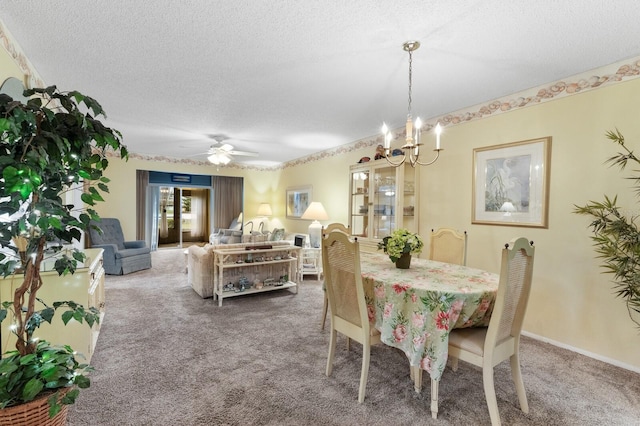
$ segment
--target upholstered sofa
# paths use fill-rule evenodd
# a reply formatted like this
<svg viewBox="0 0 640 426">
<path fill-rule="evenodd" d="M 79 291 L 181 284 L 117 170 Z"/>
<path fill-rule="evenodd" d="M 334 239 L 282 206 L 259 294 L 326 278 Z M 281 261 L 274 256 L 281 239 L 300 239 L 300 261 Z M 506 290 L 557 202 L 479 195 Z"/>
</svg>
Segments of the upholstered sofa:
<svg viewBox="0 0 640 426">
<path fill-rule="evenodd" d="M 253 246 L 263 246 L 267 243 L 273 247 L 292 245 L 292 241 L 282 240 L 280 241 L 270 241 L 252 242 L 233 244 L 220 244 L 214 245 L 210 244 L 200 247 L 195 245 L 191 246 L 187 249 L 187 277 L 188 283 L 194 290 L 199 295 L 203 298 L 213 297 L 214 287 L 217 283 L 217 278 L 214 273 L 214 250 L 219 249 L 242 249 Z"/>
<path fill-rule="evenodd" d="M 242 242 L 243 231 L 242 230 L 242 221 L 243 213 L 240 213 L 238 217 L 233 219 L 231 223 L 228 228 L 221 228 L 217 229 L 210 235 L 209 240 L 210 244 L 233 244 Z"/>
<path fill-rule="evenodd" d="M 92 222 L 89 231 L 89 246 L 93 248 L 101 248 L 104 250 L 103 257 L 103 265 L 106 274 L 117 275 L 122 275 L 141 270 L 151 268 L 151 256 L 150 249 L 143 240 L 125 241 L 123 232 L 119 220 L 114 218 L 103 218 L 98 222 Z M 97 226 L 100 230 L 96 229 Z"/>
</svg>

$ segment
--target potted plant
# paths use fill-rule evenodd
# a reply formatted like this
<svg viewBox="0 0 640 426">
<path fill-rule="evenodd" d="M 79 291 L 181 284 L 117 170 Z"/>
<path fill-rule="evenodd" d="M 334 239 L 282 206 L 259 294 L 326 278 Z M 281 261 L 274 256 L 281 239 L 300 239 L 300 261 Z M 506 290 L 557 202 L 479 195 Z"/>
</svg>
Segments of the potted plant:
<svg viewBox="0 0 640 426">
<path fill-rule="evenodd" d="M 409 269 L 412 254 L 417 254 L 421 253 L 424 243 L 422 239 L 417 233 L 413 233 L 403 228 L 401 228 L 392 232 L 390 236 L 385 236 L 378 244 L 378 250 L 382 249 L 385 253 L 389 255 L 390 260 L 395 263 L 397 268 L 404 269 Z"/>
<path fill-rule="evenodd" d="M 605 195 L 602 202 L 589 201 L 585 206 L 575 206 L 574 213 L 590 216 L 593 220 L 589 226 L 593 233 L 591 237 L 596 252 L 603 261 L 604 272 L 614 274 L 614 286 L 616 295 L 624 299 L 631 320 L 640 328 L 640 231 L 635 221 L 638 215 L 634 213 L 627 216 L 624 209 L 617 205 L 617 195 L 612 198 Z M 625 144 L 624 136 L 617 130 L 606 133 L 607 138 L 620 146 L 625 152 L 619 152 L 606 161 L 611 165 L 616 165 L 623 171 L 629 161 L 638 165 L 640 160 Z M 636 169 L 634 176 L 628 178 L 633 182 L 634 192 L 640 197 L 640 170 Z"/>
<path fill-rule="evenodd" d="M 53 257 L 57 274 L 73 274 L 78 263 L 85 260 L 85 255 L 77 249 L 61 246 L 80 239 L 92 220 L 99 220 L 98 214 L 90 208 L 103 199 L 100 192 L 108 192 L 108 179 L 102 174 L 109 164 L 105 152 L 112 150 L 123 158 L 128 156 L 118 131 L 109 128 L 96 118 L 105 114 L 98 102 L 76 91 L 62 92 L 52 87 L 24 90 L 24 97 L 31 97 L 26 104 L 0 93 L 0 272 L 5 278 L 11 276 L 21 284 L 15 291 L 11 301 L 2 301 L 0 319 L 13 321 L 11 329 L 16 336 L 16 350 L 4 354 L 0 362 L 0 415 L 48 395 L 49 416 L 54 418 L 64 405 L 75 401 L 80 388 L 87 388 L 90 383 L 85 374 L 92 369 L 87 365 L 79 364 L 70 346 L 55 347 L 45 341 L 39 341 L 34 333 L 41 323 L 51 321 L 56 311 L 61 309 L 64 325 L 72 319 L 92 325 L 99 321 L 99 311 L 93 307 L 85 307 L 72 301 L 43 301 L 36 295 L 44 283 L 40 275 L 43 259 Z M 63 202 L 64 193 L 73 190 L 82 190 L 81 200 L 89 206 L 86 210 Z"/>
</svg>

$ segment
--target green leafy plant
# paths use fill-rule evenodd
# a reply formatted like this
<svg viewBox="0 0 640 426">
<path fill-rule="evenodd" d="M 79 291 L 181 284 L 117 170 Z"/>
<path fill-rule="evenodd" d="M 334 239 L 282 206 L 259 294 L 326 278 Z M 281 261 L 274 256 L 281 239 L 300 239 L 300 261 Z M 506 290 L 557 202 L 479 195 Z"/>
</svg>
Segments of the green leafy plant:
<svg viewBox="0 0 640 426">
<path fill-rule="evenodd" d="M 378 244 L 378 249 L 384 251 L 394 263 L 404 254 L 420 254 L 424 246 L 424 243 L 421 237 L 416 233 L 412 233 L 406 229 L 402 228 L 392 232 L 391 235 L 384 237 Z"/>
<path fill-rule="evenodd" d="M 636 223 L 637 215 L 625 215 L 622 210 L 617 204 L 617 195 L 612 198 L 605 195 L 603 202 L 589 201 L 585 206 L 575 206 L 574 213 L 589 216 L 593 219 L 589 226 L 593 233 L 591 237 L 598 258 L 603 259 L 602 267 L 605 273 L 613 274 L 615 295 L 624 299 L 631 320 L 640 327 L 640 261 L 640 232 Z M 611 166 L 617 166 L 623 171 L 629 162 L 640 164 L 640 160 L 635 155 L 625 144 L 625 140 L 622 134 L 617 130 L 607 132 L 606 137 L 621 147 L 625 152 L 619 152 L 606 161 Z M 635 175 L 627 178 L 633 181 L 633 186 L 636 196 L 640 196 L 640 170 L 633 170 Z"/>
<path fill-rule="evenodd" d="M 74 352 L 69 346 L 59 347 L 52 347 L 47 341 L 39 341 L 33 354 L 22 355 L 17 351 L 8 351 L 0 361 L 0 408 L 30 401 L 45 391 L 66 388 L 74 386 L 60 398 L 58 392 L 54 392 L 48 399 L 50 417 L 54 417 L 61 409 L 61 404 L 70 404 L 75 402 L 81 388 L 88 388 L 91 384 L 86 374 L 94 369 L 88 365 L 78 363 Z"/>
<path fill-rule="evenodd" d="M 44 391 L 77 386 L 71 391 L 67 392 L 61 402 L 65 404 L 74 403 L 78 388 L 88 387 L 90 382 L 84 375 L 91 368 L 77 363 L 70 347 L 58 348 L 38 339 L 33 334 L 42 323 L 50 322 L 59 308 L 65 325 L 72 319 L 91 326 L 99 321 L 99 311 L 93 307 L 85 307 L 72 301 L 49 302 L 38 299 L 37 292 L 42 287 L 41 266 L 46 257 L 55 257 L 54 269 L 61 275 L 74 274 L 78 262 L 85 261 L 85 254 L 78 250 L 61 246 L 80 240 L 83 231 L 89 227 L 92 220 L 99 220 L 99 216 L 91 207 L 103 200 L 101 192 L 108 192 L 108 179 L 102 174 L 108 165 L 107 151 L 111 150 L 125 159 L 128 154 L 118 131 L 108 128 L 96 117 L 104 116 L 104 111 L 97 101 L 76 91 L 60 92 L 55 86 L 25 90 L 23 95 L 30 98 L 26 104 L 0 93 L 0 275 L 21 277 L 21 285 L 15 290 L 12 301 L 4 301 L 0 310 L 0 320 L 12 320 L 10 331 L 16 335 L 16 351 L 7 353 L 0 363 L 0 407 L 4 408 L 31 400 Z M 82 191 L 81 200 L 88 208 L 66 204 L 63 199 L 66 192 L 75 190 Z M 50 415 L 55 415 L 59 410 L 57 393 L 49 400 L 51 404 Z"/>
</svg>

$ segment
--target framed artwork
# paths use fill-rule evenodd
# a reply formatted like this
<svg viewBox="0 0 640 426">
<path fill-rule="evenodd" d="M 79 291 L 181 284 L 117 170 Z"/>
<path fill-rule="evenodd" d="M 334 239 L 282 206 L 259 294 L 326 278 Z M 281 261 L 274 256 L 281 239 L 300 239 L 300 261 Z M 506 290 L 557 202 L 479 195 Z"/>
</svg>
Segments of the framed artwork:
<svg viewBox="0 0 640 426">
<path fill-rule="evenodd" d="M 311 202 L 312 186 L 302 186 L 298 187 L 287 188 L 286 193 L 286 217 L 289 218 L 299 219 L 305 211 Z"/>
<path fill-rule="evenodd" d="M 548 228 L 548 213 L 551 137 L 535 139 L 474 149 L 473 154 L 473 182 L 472 223 L 479 224 Z"/>
</svg>

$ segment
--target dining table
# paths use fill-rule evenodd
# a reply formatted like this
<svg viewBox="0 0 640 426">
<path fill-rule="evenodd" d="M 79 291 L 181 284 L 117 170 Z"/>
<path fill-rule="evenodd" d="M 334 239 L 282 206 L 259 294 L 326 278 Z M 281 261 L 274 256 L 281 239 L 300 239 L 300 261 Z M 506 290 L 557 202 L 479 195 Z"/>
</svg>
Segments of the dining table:
<svg viewBox="0 0 640 426">
<path fill-rule="evenodd" d="M 381 334 L 381 341 L 385 344 L 402 350 L 408 358 L 413 374 L 424 371 L 428 372 L 432 380 L 432 402 L 437 400 L 437 385 L 447 364 L 449 332 L 456 328 L 488 326 L 497 292 L 499 280 L 498 274 L 466 266 L 446 263 L 413 257 L 409 269 L 400 269 L 383 253 L 360 252 L 361 273 L 365 290 L 369 320 Z M 416 392 L 420 390 L 416 379 Z M 436 395 L 433 395 L 434 383 Z"/>
</svg>

